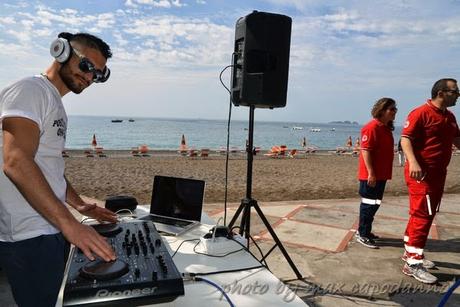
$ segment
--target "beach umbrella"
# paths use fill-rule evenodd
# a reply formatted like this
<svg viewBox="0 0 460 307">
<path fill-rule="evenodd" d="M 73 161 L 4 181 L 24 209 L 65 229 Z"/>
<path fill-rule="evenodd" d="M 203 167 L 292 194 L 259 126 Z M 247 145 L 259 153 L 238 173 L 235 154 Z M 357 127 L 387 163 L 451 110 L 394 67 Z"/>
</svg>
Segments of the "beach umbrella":
<svg viewBox="0 0 460 307">
<path fill-rule="evenodd" d="M 96 137 L 95 134 L 93 134 L 92 143 L 91 143 L 93 147 L 96 147 L 97 145 Z"/>
</svg>

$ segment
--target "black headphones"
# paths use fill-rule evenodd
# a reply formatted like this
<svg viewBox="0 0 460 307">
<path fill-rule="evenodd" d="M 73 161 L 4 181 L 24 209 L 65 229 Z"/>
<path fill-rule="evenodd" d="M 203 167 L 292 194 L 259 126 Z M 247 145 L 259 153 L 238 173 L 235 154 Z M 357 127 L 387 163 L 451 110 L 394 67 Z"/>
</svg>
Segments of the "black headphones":
<svg viewBox="0 0 460 307">
<path fill-rule="evenodd" d="M 58 36 L 51 44 L 50 49 L 50 54 L 55 58 L 58 63 L 64 64 L 72 57 L 73 49 L 70 42 L 74 36 L 73 34 L 66 32 L 61 32 Z M 104 67 L 103 71 L 96 70 L 92 64 L 86 59 L 86 62 L 84 63 L 80 60 L 80 69 L 85 72 L 92 71 L 93 73 L 93 81 L 97 83 L 102 83 L 107 81 L 110 75 L 110 70 L 108 67 Z"/>
</svg>

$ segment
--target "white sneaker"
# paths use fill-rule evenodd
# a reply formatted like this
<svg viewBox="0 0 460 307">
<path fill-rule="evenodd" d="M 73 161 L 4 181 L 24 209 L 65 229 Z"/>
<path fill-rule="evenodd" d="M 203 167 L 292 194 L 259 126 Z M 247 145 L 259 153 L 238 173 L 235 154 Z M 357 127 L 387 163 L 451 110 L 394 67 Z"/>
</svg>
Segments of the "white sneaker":
<svg viewBox="0 0 460 307">
<path fill-rule="evenodd" d="M 412 265 L 408 265 L 406 262 L 403 268 L 402 272 L 406 275 L 414 277 L 417 280 L 423 283 L 430 284 L 436 283 L 437 281 L 437 277 L 428 272 L 426 268 L 424 267 L 422 263 Z"/>
</svg>

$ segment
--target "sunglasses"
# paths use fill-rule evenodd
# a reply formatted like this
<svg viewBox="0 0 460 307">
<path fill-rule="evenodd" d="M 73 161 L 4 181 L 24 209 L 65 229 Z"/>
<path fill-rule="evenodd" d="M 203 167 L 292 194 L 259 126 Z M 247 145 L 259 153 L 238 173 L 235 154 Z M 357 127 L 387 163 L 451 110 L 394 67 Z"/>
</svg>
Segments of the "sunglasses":
<svg viewBox="0 0 460 307">
<path fill-rule="evenodd" d="M 73 52 L 80 58 L 79 67 L 80 70 L 85 73 L 92 73 L 93 75 L 92 81 L 96 83 L 102 83 L 107 81 L 110 75 L 110 70 L 106 65 L 103 70 L 96 69 L 94 64 L 87 58 L 78 52 L 77 50 L 73 49 Z"/>
<path fill-rule="evenodd" d="M 444 90 L 444 92 L 448 92 L 453 94 L 460 95 L 460 93 L 458 89 L 456 90 Z"/>
</svg>

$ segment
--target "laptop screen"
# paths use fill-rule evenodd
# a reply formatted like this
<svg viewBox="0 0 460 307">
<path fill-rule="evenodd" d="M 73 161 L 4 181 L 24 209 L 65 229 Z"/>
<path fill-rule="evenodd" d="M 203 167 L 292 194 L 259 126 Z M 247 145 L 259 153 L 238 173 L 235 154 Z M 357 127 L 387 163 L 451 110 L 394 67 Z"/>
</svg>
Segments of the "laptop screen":
<svg viewBox="0 0 460 307">
<path fill-rule="evenodd" d="M 155 176 L 154 179 L 150 212 L 152 214 L 178 218 L 188 220 L 201 221 L 201 217 L 204 194 L 205 182 L 201 180 L 161 176 Z"/>
</svg>

